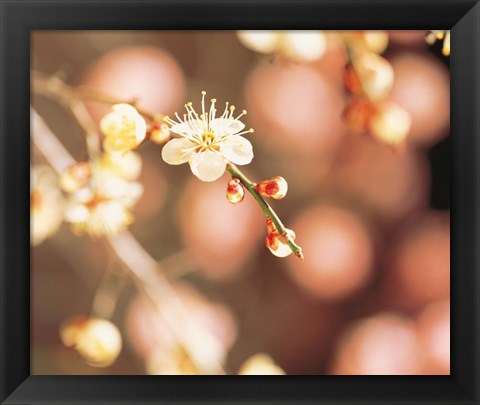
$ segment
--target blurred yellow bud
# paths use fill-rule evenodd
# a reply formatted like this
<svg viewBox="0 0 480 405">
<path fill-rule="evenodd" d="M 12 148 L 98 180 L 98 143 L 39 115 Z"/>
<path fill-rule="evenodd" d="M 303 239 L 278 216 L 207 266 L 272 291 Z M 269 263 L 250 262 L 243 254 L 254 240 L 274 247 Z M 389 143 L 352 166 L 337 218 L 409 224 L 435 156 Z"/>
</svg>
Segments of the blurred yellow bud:
<svg viewBox="0 0 480 405">
<path fill-rule="evenodd" d="M 371 119 L 370 126 L 371 135 L 376 139 L 387 144 L 394 146 L 402 144 L 410 132 L 412 120 L 408 112 L 396 104 L 389 102 L 379 106 L 376 112 Z"/>
<path fill-rule="evenodd" d="M 86 361 L 89 364 L 96 367 L 106 367 L 112 364 L 118 357 L 121 351 L 122 345 L 122 340 L 121 335 L 117 327 L 111 322 L 105 319 L 83 316 L 78 316 L 67 321 L 61 326 L 60 335 L 62 342 L 68 347 L 73 347 Z"/>
<path fill-rule="evenodd" d="M 345 37 L 350 47 L 357 51 L 362 51 L 371 52 L 379 54 L 384 52 L 388 46 L 389 39 L 387 31 L 375 30 L 377 31 L 355 31 L 347 32 Z"/>
<path fill-rule="evenodd" d="M 155 143 L 158 144 L 162 144 L 166 142 L 170 139 L 171 135 L 170 129 L 169 128 L 167 124 L 161 122 L 157 122 L 155 121 L 152 126 L 151 130 L 150 131 L 150 140 Z"/>
<path fill-rule="evenodd" d="M 100 128 L 105 137 L 103 144 L 105 151 L 109 153 L 124 153 L 134 149 L 145 139 L 147 130 L 147 125 L 144 118 L 138 112 L 134 107 L 128 104 L 116 104 L 112 106 L 112 111 L 103 117 L 100 123 Z"/>
<path fill-rule="evenodd" d="M 363 31 L 363 41 L 365 46 L 368 51 L 376 53 L 383 53 L 386 49 L 388 45 L 389 39 L 387 31 Z"/>
<path fill-rule="evenodd" d="M 66 171 L 61 175 L 59 182 L 60 182 L 60 186 L 65 192 L 70 193 L 83 187 L 87 184 L 90 178 L 91 174 L 90 166 L 88 162 L 77 162 L 68 167 Z"/>
<path fill-rule="evenodd" d="M 238 375 L 285 375 L 285 371 L 276 364 L 271 357 L 264 353 L 260 353 L 253 356 L 246 360 L 240 368 Z"/>
<path fill-rule="evenodd" d="M 386 97 L 392 88 L 394 80 L 394 70 L 390 63 L 384 58 L 374 53 L 361 53 L 353 59 L 353 67 L 359 81 L 359 88 L 370 100 L 378 100 Z"/>
</svg>

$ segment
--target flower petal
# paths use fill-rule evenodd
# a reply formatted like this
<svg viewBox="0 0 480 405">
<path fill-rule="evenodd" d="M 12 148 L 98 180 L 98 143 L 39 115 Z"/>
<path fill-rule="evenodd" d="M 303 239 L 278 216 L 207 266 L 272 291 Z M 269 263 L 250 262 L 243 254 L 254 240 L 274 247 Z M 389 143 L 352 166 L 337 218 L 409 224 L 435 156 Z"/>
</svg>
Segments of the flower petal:
<svg viewBox="0 0 480 405">
<path fill-rule="evenodd" d="M 205 124 L 202 120 L 193 119 L 189 121 L 176 124 L 170 127 L 170 131 L 177 134 L 184 136 L 194 137 L 203 133 Z"/>
<path fill-rule="evenodd" d="M 224 158 L 219 154 L 212 151 L 208 150 L 203 152 L 197 153 L 190 164 L 191 170 L 199 179 L 205 182 L 209 182 L 217 180 L 225 171 L 226 167 L 226 163 Z"/>
<path fill-rule="evenodd" d="M 250 163 L 253 158 L 253 149 L 250 141 L 242 136 L 230 136 L 223 141 L 220 145 L 220 151 L 223 156 L 228 160 L 233 163 L 241 165 L 245 165 Z"/>
<path fill-rule="evenodd" d="M 194 143 L 187 139 L 182 138 L 180 139 L 176 138 L 171 140 L 163 147 L 162 152 L 162 157 L 165 162 L 172 165 L 177 165 L 185 163 L 189 161 L 192 157 L 197 146 Z"/>
<path fill-rule="evenodd" d="M 219 118 L 211 121 L 209 124 L 211 131 L 217 136 L 232 135 L 240 132 L 245 128 L 245 124 L 238 120 L 232 119 Z"/>
</svg>

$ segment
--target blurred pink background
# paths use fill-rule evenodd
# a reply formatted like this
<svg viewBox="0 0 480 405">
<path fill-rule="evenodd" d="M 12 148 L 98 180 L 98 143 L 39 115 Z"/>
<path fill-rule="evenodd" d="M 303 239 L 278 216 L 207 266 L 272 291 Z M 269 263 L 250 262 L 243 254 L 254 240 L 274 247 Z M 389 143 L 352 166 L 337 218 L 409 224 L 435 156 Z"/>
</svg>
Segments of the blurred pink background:
<svg viewBox="0 0 480 405">
<path fill-rule="evenodd" d="M 305 260 L 275 258 L 265 247 L 266 225 L 261 211 L 249 194 L 240 205 L 229 204 L 225 197 L 228 173 L 214 183 L 203 183 L 191 175 L 188 165 L 170 166 L 161 159 L 161 146 L 149 142 L 138 149 L 144 163 L 140 179 L 145 191 L 134 211 L 136 220 L 129 230 L 162 266 L 192 315 L 217 337 L 225 351 L 225 370 L 235 375 L 244 361 L 256 353 L 266 353 L 288 374 L 450 374 L 450 208 L 449 99 L 450 83 L 448 61 L 440 52 L 440 43 L 430 47 L 424 40 L 427 31 L 389 31 L 389 45 L 384 55 L 395 70 L 394 86 L 389 97 L 410 113 L 413 125 L 404 151 L 396 152 L 367 136 L 354 133 L 344 123 L 341 116 L 349 97 L 340 80 L 347 57 L 333 34 L 327 33 L 327 51 L 318 61 L 302 63 L 279 61 L 244 48 L 233 31 L 39 31 L 32 33 L 31 68 L 50 75 L 57 72 L 71 85 L 85 84 L 122 99 L 136 98 L 144 108 L 168 114 L 181 110 L 187 100 L 199 105 L 201 89 L 221 104 L 228 101 L 249 112 L 243 121 L 256 132 L 248 136 L 253 145 L 255 157 L 245 171 L 255 182 L 281 174 L 290 185 L 286 198 L 271 203 L 287 227 L 295 230 L 297 242 L 304 248 Z M 160 374 L 171 349 L 167 325 L 157 316 L 135 285 L 127 280 L 118 293 L 118 300 L 112 319 L 122 332 L 123 348 L 119 358 L 108 368 L 89 367 L 76 352 L 62 345 L 58 330 L 63 321 L 79 313 L 87 314 L 106 270 L 116 265 L 103 241 L 74 236 L 64 223 L 57 234 L 32 250 L 31 287 L 31 374 Z M 65 111 L 49 99 L 34 94 L 31 102 L 76 160 L 87 158 L 82 132 Z M 110 109 L 92 102 L 88 109 L 97 122 Z M 32 163 L 44 163 L 42 156 L 34 153 Z"/>
</svg>

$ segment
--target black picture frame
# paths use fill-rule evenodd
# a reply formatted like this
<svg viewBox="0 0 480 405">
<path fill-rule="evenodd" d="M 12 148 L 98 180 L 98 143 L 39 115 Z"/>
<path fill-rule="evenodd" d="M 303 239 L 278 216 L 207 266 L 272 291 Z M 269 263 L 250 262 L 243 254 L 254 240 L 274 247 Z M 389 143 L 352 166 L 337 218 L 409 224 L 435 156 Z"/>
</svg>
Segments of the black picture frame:
<svg viewBox="0 0 480 405">
<path fill-rule="evenodd" d="M 2 404 L 58 404 L 65 403 L 88 404 L 141 404 L 145 403 L 170 404 L 323 404 L 327 403 L 436 404 L 479 404 L 479 365 L 479 209 L 480 15 L 480 3 L 469 0 L 398 1 L 355 0 L 190 1 L 102 0 L 98 1 L 40 0 L 0 0 L 1 55 L 0 148 L 1 159 L 0 196 L 1 323 L 0 378 L 1 385 L 0 400 Z M 197 376 L 193 377 L 75 376 L 30 376 L 29 217 L 29 31 L 37 29 L 266 29 L 319 29 L 417 29 L 434 28 L 451 29 L 451 111 L 452 147 L 451 270 L 452 355 L 450 376 L 359 376 L 217 377 Z"/>
</svg>

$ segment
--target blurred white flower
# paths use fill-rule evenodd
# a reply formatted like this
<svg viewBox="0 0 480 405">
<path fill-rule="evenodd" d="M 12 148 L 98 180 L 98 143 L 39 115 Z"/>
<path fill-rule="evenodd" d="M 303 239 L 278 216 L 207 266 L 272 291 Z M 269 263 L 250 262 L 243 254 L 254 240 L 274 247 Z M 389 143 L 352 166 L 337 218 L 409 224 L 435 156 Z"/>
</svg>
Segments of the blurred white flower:
<svg viewBox="0 0 480 405">
<path fill-rule="evenodd" d="M 31 170 L 30 205 L 31 224 L 30 235 L 31 244 L 35 246 L 40 244 L 47 238 L 53 235 L 58 229 L 62 221 L 63 215 L 63 201 L 61 193 L 58 186 L 58 178 L 52 170 L 46 166 L 34 166 Z"/>
<path fill-rule="evenodd" d="M 238 373 L 240 375 L 286 375 L 285 371 L 276 364 L 271 357 L 264 353 L 260 353 L 250 357 L 244 362 L 240 369 Z"/>
<path fill-rule="evenodd" d="M 132 181 L 137 179 L 141 173 L 142 163 L 140 156 L 134 152 L 128 152 L 123 154 L 111 154 L 105 153 L 100 157 L 99 162 L 102 171 L 108 172 L 110 171 L 114 176 L 117 175 L 126 180 Z"/>
<path fill-rule="evenodd" d="M 91 162 L 91 170 L 92 174 L 88 185 L 70 194 L 65 211 L 65 220 L 71 223 L 73 232 L 78 235 L 87 234 L 91 236 L 115 235 L 122 231 L 133 222 L 134 218 L 131 209 L 138 201 L 143 193 L 143 187 L 140 183 L 131 181 L 139 175 L 139 163 L 134 156 L 127 156 L 121 159 L 131 160 L 119 171 L 115 164 L 115 161 L 105 160 L 105 157 L 101 157 L 95 161 Z M 127 170 L 130 165 L 131 170 Z"/>
<path fill-rule="evenodd" d="M 324 34 L 320 31 L 276 31 L 262 30 L 260 31 L 238 31 L 237 35 L 242 44 L 248 48 L 254 51 L 267 54 L 276 53 L 298 62 L 307 62 L 316 60 L 322 57 L 326 49 L 326 39 Z"/>
<path fill-rule="evenodd" d="M 225 171 L 227 162 L 242 165 L 249 164 L 253 158 L 253 151 L 251 143 L 241 135 L 253 132 L 253 129 L 242 131 L 246 126 L 238 119 L 246 113 L 245 109 L 237 118 L 232 115 L 236 107 L 226 104 L 225 111 L 220 117 L 216 119 L 215 99 L 212 99 L 209 111 L 205 110 L 205 92 L 202 92 L 202 112 L 199 116 L 192 106 L 191 102 L 184 105 L 188 114 L 184 114 L 183 119 L 176 113 L 177 122 L 168 117 L 164 118 L 165 122 L 170 125 L 170 131 L 181 136 L 181 138 L 172 139 L 162 148 L 162 157 L 165 162 L 172 165 L 178 165 L 188 162 L 194 175 L 203 181 L 210 182 L 219 178 Z"/>
</svg>

